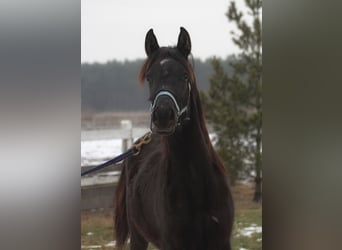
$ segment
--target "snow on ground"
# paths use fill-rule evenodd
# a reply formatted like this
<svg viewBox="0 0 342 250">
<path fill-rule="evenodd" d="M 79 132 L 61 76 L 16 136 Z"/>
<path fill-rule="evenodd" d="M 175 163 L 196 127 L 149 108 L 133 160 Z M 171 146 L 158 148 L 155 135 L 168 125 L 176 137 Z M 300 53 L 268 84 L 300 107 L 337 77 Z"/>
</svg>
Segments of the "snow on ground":
<svg viewBox="0 0 342 250">
<path fill-rule="evenodd" d="M 87 246 L 83 245 L 82 244 L 81 249 L 91 249 L 89 250 L 94 249 L 100 249 L 103 247 L 100 245 L 85 245 Z"/>
<path fill-rule="evenodd" d="M 95 140 L 81 141 L 81 166 L 92 166 L 100 164 L 108 160 L 113 158 L 118 155 L 122 152 L 121 146 L 122 148 L 122 143 L 121 139 L 110 139 L 108 140 Z"/>
<path fill-rule="evenodd" d="M 253 224 L 249 227 L 246 227 L 239 230 L 239 233 L 240 235 L 250 237 L 252 234 L 257 233 L 262 233 L 262 227 L 260 226 L 255 225 L 257 224 Z"/>
<path fill-rule="evenodd" d="M 83 245 L 82 244 L 81 249 L 97 249 L 101 248 L 102 249 L 104 247 L 115 247 L 115 245 L 116 241 L 114 240 L 115 241 L 111 241 L 104 245 Z M 130 238 L 128 238 L 127 243 L 130 243 Z"/>
<path fill-rule="evenodd" d="M 81 152 L 81 166 L 95 166 L 105 162 L 109 160 L 122 153 L 122 139 L 120 139 L 120 130 L 100 130 L 96 131 L 95 130 L 91 131 L 82 131 Z M 134 128 L 133 133 L 134 141 L 145 134 L 148 130 L 148 128 Z M 210 136 L 211 140 L 215 140 L 215 135 L 211 133 Z"/>
<path fill-rule="evenodd" d="M 240 235 L 250 237 L 255 233 L 262 233 L 262 227 L 255 224 L 252 224 L 248 227 L 247 227 L 240 229 L 238 235 L 236 236 Z M 92 249 L 101 248 L 104 246 L 98 245 L 82 245 L 81 248 L 84 249 Z M 114 247 L 115 245 L 115 241 L 111 241 L 104 245 L 106 247 Z M 249 250 L 244 248 L 243 248 L 239 248 L 239 250 Z M 92 235 L 92 232 L 88 232 L 87 235 Z M 261 241 L 263 239 L 259 238 L 258 237 L 257 241 Z M 129 242 L 130 242 L 129 238 L 128 241 Z"/>
<path fill-rule="evenodd" d="M 95 166 L 113 158 L 118 155 L 122 153 L 122 138 L 127 136 L 127 131 L 120 129 L 104 129 L 100 130 L 85 130 L 81 131 L 81 166 Z M 143 128 L 137 127 L 133 128 L 132 135 L 134 141 L 145 134 L 150 128 Z"/>
</svg>

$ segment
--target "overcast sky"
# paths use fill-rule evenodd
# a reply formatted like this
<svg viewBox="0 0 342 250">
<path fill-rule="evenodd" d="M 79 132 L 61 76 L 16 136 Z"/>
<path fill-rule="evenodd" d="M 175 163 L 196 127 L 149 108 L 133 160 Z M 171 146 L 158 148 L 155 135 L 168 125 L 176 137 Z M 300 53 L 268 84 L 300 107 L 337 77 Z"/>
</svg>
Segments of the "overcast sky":
<svg viewBox="0 0 342 250">
<path fill-rule="evenodd" d="M 120 60 L 141 58 L 145 58 L 144 43 L 145 36 L 148 29 L 153 28 L 158 40 L 160 46 L 176 45 L 180 26 L 186 28 L 190 34 L 192 42 L 192 52 L 194 57 L 204 59 L 215 55 L 224 58 L 233 53 L 237 53 L 238 49 L 231 41 L 230 30 L 235 26 L 230 23 L 225 15 L 227 11 L 230 0 L 174 0 L 172 1 L 158 0 L 81 0 L 81 7 L 82 12 L 81 25 L 82 45 L 81 54 L 81 62 L 104 62 L 115 59 Z"/>
</svg>

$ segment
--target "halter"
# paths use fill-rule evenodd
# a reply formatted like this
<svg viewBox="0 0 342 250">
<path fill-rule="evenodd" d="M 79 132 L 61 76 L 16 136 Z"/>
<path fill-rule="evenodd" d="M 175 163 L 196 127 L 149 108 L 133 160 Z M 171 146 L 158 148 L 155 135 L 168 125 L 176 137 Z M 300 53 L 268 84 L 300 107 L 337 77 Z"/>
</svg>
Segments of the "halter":
<svg viewBox="0 0 342 250">
<path fill-rule="evenodd" d="M 190 96 L 191 90 L 191 86 L 189 81 L 188 84 L 188 98 L 186 106 L 185 106 L 181 109 L 177 102 L 176 98 L 174 96 L 171 92 L 167 90 L 163 90 L 159 91 L 157 95 L 155 97 L 151 105 L 151 112 L 153 112 L 155 108 L 158 98 L 162 96 L 166 96 L 170 98 L 173 102 L 174 103 L 177 110 L 177 125 L 180 125 L 180 117 L 189 110 Z M 185 120 L 190 120 L 189 113 L 188 111 L 188 114 Z M 151 122 L 151 130 L 152 128 L 152 120 Z"/>
</svg>

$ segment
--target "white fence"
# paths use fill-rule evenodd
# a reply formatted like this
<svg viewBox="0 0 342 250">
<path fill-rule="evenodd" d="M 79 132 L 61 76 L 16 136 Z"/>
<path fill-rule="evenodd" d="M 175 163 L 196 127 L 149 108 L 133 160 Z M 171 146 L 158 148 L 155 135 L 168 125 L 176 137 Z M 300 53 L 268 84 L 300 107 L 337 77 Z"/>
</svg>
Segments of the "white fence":
<svg viewBox="0 0 342 250">
<path fill-rule="evenodd" d="M 132 127 L 132 122 L 129 120 L 121 120 L 121 127 L 105 129 L 91 130 L 81 130 L 81 166 L 93 166 L 98 165 L 120 154 L 126 150 L 131 147 L 133 141 L 142 136 L 150 130 L 147 126 L 143 127 Z"/>
<path fill-rule="evenodd" d="M 88 152 L 94 150 L 93 155 L 95 158 L 100 157 L 99 161 L 105 161 L 103 156 L 112 158 L 116 156 L 110 154 L 118 154 L 128 149 L 132 145 L 133 139 L 133 131 L 132 122 L 129 120 L 121 120 L 121 129 L 94 130 L 82 131 L 81 137 L 82 143 L 82 147 L 89 147 L 89 142 L 98 146 L 88 148 L 87 154 Z M 113 205 L 113 199 L 116 185 L 119 179 L 121 173 L 118 169 L 113 171 L 105 172 L 99 172 L 93 175 L 85 176 L 81 178 L 81 206 L 82 210 L 112 209 Z M 107 143 L 109 140 L 114 141 L 112 139 L 121 140 L 121 152 L 120 152 L 120 147 L 113 150 L 104 154 L 100 154 L 95 151 L 101 150 L 108 151 L 108 146 L 112 147 L 113 145 Z"/>
<path fill-rule="evenodd" d="M 91 166 L 93 167 L 115 157 L 130 148 L 133 144 L 133 140 L 145 134 L 148 130 L 148 128 L 133 128 L 131 120 L 121 120 L 121 127 L 116 129 L 90 130 L 86 130 L 81 132 L 82 148 L 82 166 L 89 168 Z M 109 172 L 99 172 L 98 174 L 82 177 L 81 182 L 81 187 L 86 187 L 106 185 L 117 182 L 120 171 L 113 171 Z"/>
</svg>

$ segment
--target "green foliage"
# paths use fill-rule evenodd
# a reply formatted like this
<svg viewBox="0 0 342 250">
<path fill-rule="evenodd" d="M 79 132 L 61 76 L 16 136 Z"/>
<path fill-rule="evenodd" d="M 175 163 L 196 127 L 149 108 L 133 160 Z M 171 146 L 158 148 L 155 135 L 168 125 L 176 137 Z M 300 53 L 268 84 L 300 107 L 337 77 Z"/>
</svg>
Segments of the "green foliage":
<svg viewBox="0 0 342 250">
<path fill-rule="evenodd" d="M 210 88 L 208 92 L 202 96 L 207 112 L 207 118 L 211 123 L 217 135 L 216 144 L 218 151 L 222 158 L 226 163 L 230 175 L 231 181 L 234 185 L 235 180 L 241 177 L 244 167 L 243 159 L 245 158 L 247 153 L 245 147 L 243 147 L 242 135 L 246 133 L 247 128 L 244 122 L 246 116 L 246 112 L 240 104 L 242 96 L 241 95 L 243 86 L 238 85 L 239 81 L 235 78 L 229 79 L 223 69 L 219 59 L 213 58 L 212 63 L 214 73 L 210 79 Z"/>
<path fill-rule="evenodd" d="M 234 71 L 231 73 L 225 72 L 222 66 L 222 62 L 215 58 L 211 61 L 214 72 L 210 79 L 210 87 L 207 93 L 202 94 L 207 112 L 207 118 L 212 123 L 217 136 L 217 144 L 218 151 L 225 162 L 231 177 L 233 183 L 240 178 L 246 177 L 246 174 L 254 173 L 256 178 L 260 181 L 261 175 L 261 147 L 262 125 L 262 96 L 261 92 L 262 82 L 262 61 L 261 12 L 262 2 L 255 0 L 244 0 L 248 10 L 248 15 L 252 16 L 252 21 L 248 22 L 245 19 L 245 14 L 238 10 L 234 1 L 230 2 L 230 6 L 226 15 L 229 21 L 234 23 L 238 29 L 238 33 L 232 32 L 232 40 L 242 51 L 235 59 L 230 61 L 230 65 Z"/>
</svg>

